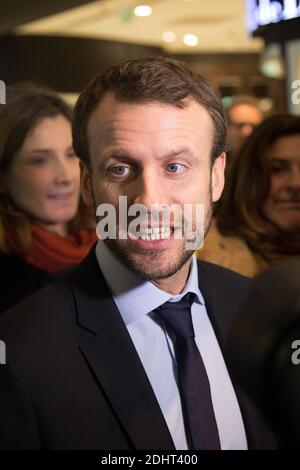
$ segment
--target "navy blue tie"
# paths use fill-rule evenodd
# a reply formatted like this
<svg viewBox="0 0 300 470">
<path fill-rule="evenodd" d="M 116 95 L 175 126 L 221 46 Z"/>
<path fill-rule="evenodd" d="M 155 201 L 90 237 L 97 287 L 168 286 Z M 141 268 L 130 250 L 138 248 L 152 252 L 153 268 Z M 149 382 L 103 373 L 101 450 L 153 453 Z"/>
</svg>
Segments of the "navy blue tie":
<svg viewBox="0 0 300 470">
<path fill-rule="evenodd" d="M 173 342 L 178 371 L 178 382 L 183 412 L 185 427 L 189 448 L 193 450 L 216 450 L 220 449 L 220 443 L 217 426 L 212 403 L 209 381 L 203 361 L 195 341 L 195 337 L 191 314 L 191 307 L 195 297 L 193 293 L 188 293 L 178 302 L 167 302 L 155 310 L 158 316 L 164 321 L 166 329 Z"/>
</svg>

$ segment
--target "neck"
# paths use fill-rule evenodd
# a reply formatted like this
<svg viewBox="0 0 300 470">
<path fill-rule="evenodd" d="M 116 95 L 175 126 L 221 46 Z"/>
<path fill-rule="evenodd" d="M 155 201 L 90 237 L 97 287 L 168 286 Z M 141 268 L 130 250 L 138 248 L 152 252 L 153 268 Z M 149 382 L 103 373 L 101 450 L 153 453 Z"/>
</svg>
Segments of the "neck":
<svg viewBox="0 0 300 470">
<path fill-rule="evenodd" d="M 68 234 L 67 224 L 64 223 L 60 224 L 46 224 L 36 223 L 36 225 L 45 230 L 51 233 L 54 233 L 63 237 L 66 237 Z"/>
<path fill-rule="evenodd" d="M 173 275 L 167 278 L 154 280 L 151 282 L 155 285 L 160 289 L 174 295 L 180 294 L 184 289 L 187 282 L 190 270 L 191 264 L 191 257 L 182 267 L 180 270 Z"/>
</svg>

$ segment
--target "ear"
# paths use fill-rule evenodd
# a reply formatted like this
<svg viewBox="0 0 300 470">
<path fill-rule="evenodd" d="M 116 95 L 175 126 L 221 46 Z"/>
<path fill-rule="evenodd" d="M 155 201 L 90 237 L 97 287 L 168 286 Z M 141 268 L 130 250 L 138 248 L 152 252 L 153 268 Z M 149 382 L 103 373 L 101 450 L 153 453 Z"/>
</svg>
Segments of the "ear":
<svg viewBox="0 0 300 470">
<path fill-rule="evenodd" d="M 84 203 L 89 207 L 93 206 L 93 202 L 92 181 L 92 176 L 91 172 L 87 166 L 81 160 L 80 163 L 80 169 L 81 177 L 80 175 L 81 183 L 81 193 Z"/>
<path fill-rule="evenodd" d="M 223 153 L 218 156 L 215 160 L 213 164 L 212 171 L 212 198 L 213 202 L 215 202 L 219 200 L 221 196 L 224 187 L 225 179 L 225 175 L 226 155 L 224 151 Z"/>
</svg>

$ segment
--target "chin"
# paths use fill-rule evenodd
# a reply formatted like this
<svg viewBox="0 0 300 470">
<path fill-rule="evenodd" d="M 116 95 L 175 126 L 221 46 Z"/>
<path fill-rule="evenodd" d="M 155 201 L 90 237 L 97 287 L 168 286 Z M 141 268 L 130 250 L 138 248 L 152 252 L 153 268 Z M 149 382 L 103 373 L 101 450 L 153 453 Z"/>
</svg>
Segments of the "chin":
<svg viewBox="0 0 300 470">
<path fill-rule="evenodd" d="M 76 215 L 76 211 L 72 210 L 67 210 L 63 211 L 60 211 L 53 215 L 52 220 L 53 223 L 67 223 L 74 219 Z"/>
<path fill-rule="evenodd" d="M 300 237 L 300 221 L 299 223 L 291 225 L 288 226 L 283 228 L 283 231 L 288 234 L 291 235 L 299 235 Z"/>
<path fill-rule="evenodd" d="M 168 251 L 159 253 L 155 251 L 138 253 L 128 249 L 125 243 L 115 242 L 110 241 L 109 245 L 111 249 L 124 265 L 135 271 L 138 275 L 148 280 L 155 280 L 164 279 L 176 274 L 191 257 L 194 251 L 188 251 L 183 248 L 176 247 L 178 248 L 171 253 L 169 249 Z"/>
<path fill-rule="evenodd" d="M 278 222 L 274 221 L 272 222 L 274 226 L 282 232 L 288 235 L 292 235 L 299 234 L 300 236 L 300 220 L 298 221 L 293 221 L 295 222 L 287 221 L 284 224 L 282 221 Z"/>
</svg>

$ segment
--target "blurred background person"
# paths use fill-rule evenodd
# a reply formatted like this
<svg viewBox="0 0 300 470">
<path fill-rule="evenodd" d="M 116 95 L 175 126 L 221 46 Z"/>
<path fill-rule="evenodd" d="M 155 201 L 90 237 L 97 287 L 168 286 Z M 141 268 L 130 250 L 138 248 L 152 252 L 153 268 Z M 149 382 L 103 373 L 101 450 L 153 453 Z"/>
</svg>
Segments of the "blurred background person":
<svg viewBox="0 0 300 470">
<path fill-rule="evenodd" d="M 228 132 L 227 139 L 230 155 L 234 155 L 238 152 L 246 138 L 251 135 L 255 127 L 263 121 L 264 115 L 254 97 L 244 95 L 246 96 L 238 96 L 234 98 L 233 102 L 226 110 L 228 122 Z"/>
<path fill-rule="evenodd" d="M 54 279 L 56 274 L 80 262 L 96 239 L 95 230 L 88 226 L 89 222 L 88 218 L 78 212 L 80 197 L 80 178 L 79 161 L 72 147 L 71 124 L 71 110 L 62 99 L 51 90 L 30 84 L 20 84 L 7 89 L 7 103 L 0 108 L 0 268 L 1 276 L 0 299 L 0 312 L 16 303 Z"/>
<path fill-rule="evenodd" d="M 254 279 L 246 301 L 235 321 L 228 336 L 228 351 L 235 372 L 245 390 L 255 401 L 276 432 L 279 448 L 292 449 L 300 449 L 300 432 L 299 428 L 300 412 L 300 294 L 299 286 L 300 272 L 300 257 L 295 257 L 270 268 L 261 273 Z"/>
<path fill-rule="evenodd" d="M 199 250 L 198 254 L 199 258 L 219 264 L 246 275 L 253 276 L 267 267 L 281 260 L 300 254 L 300 117 L 286 114 L 271 117 L 262 122 L 245 142 L 241 150 L 234 159 L 218 211 L 206 238 L 203 249 Z"/>
</svg>

